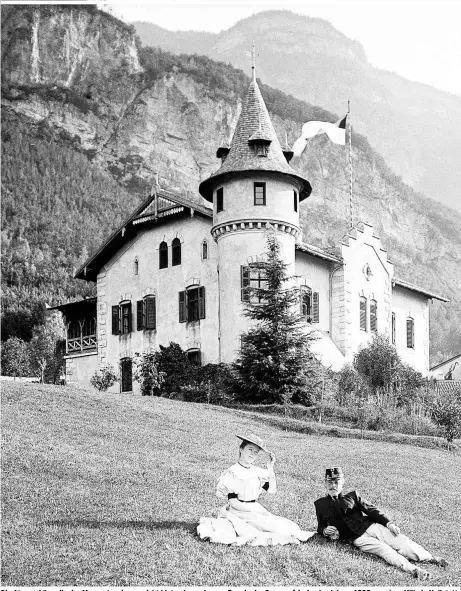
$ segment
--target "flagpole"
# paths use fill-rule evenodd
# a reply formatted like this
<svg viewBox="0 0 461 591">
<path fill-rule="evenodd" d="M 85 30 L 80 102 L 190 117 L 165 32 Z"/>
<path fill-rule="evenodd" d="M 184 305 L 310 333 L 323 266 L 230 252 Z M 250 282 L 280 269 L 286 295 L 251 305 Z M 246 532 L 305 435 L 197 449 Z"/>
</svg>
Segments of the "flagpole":
<svg viewBox="0 0 461 591">
<path fill-rule="evenodd" d="M 352 125 L 350 119 L 350 102 L 348 99 L 348 110 L 349 132 L 349 157 L 350 179 L 350 197 L 349 201 L 350 209 L 350 228 L 353 229 L 353 180 L 352 157 Z"/>
</svg>

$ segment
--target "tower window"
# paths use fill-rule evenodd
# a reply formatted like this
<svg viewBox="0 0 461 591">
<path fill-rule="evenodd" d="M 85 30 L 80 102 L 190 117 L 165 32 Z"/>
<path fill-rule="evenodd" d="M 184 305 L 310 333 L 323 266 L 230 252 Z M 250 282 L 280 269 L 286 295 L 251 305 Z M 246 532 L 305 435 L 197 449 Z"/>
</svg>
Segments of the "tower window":
<svg viewBox="0 0 461 591">
<path fill-rule="evenodd" d="M 180 238 L 175 238 L 172 243 L 172 266 L 180 265 L 181 263 L 181 243 L 179 239 Z"/>
<path fill-rule="evenodd" d="M 254 205 L 259 206 L 265 206 L 266 204 L 266 183 L 260 182 L 255 182 L 254 185 Z"/>
<path fill-rule="evenodd" d="M 159 267 L 160 269 L 169 267 L 168 266 L 168 247 L 167 243 L 164 241 L 160 244 L 159 251 Z"/>
<path fill-rule="evenodd" d="M 267 272 L 265 267 L 257 266 L 241 266 L 241 301 L 250 301 L 256 303 L 260 303 L 265 301 L 263 293 L 259 290 L 268 290 Z"/>
<path fill-rule="evenodd" d="M 367 298 L 365 297 L 360 297 L 360 330 L 367 331 Z"/>
<path fill-rule="evenodd" d="M 221 186 L 216 192 L 216 209 L 217 213 L 223 211 L 223 189 Z"/>
<path fill-rule="evenodd" d="M 137 275 L 139 274 L 139 261 L 137 257 L 136 257 L 134 261 L 134 274 Z"/>
<path fill-rule="evenodd" d="M 297 191 L 294 191 L 294 211 L 297 212 L 298 210 L 298 195 Z"/>
</svg>

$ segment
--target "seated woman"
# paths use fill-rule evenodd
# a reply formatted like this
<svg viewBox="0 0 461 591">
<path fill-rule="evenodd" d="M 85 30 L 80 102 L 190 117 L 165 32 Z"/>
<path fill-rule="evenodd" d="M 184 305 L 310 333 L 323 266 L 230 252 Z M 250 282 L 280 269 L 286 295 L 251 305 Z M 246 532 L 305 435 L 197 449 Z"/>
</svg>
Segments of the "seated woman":
<svg viewBox="0 0 461 591">
<path fill-rule="evenodd" d="M 201 518 L 198 529 L 198 533 L 202 539 L 209 539 L 214 542 L 259 545 L 287 544 L 291 543 L 298 544 L 309 539 L 316 533 L 304 531 L 291 520 L 272 514 L 259 503 L 259 496 L 265 491 L 272 493 L 276 493 L 276 481 L 274 471 L 275 455 L 264 447 L 262 439 L 255 435 L 242 436 L 237 435 L 241 442 L 238 462 L 225 471 L 218 480 L 216 493 L 218 498 L 227 500 L 227 504 L 219 511 L 218 519 Z M 270 458 L 267 464 L 267 469 L 252 466 L 261 450 L 268 453 Z"/>
</svg>

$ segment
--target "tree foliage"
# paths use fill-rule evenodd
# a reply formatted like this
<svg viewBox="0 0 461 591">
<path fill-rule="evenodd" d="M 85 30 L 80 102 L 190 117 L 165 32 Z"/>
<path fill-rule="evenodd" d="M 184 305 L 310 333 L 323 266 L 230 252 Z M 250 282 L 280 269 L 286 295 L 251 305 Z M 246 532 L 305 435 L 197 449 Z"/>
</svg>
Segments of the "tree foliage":
<svg viewBox="0 0 461 591">
<path fill-rule="evenodd" d="M 282 403 L 302 400 L 307 381 L 313 382 L 315 374 L 307 346 L 314 339 L 306 332 L 306 322 L 299 312 L 299 290 L 291 285 L 292 279 L 288 274 L 288 266 L 283 260 L 280 253 L 281 247 L 274 233 L 270 232 L 267 237 L 267 261 L 255 264 L 260 271 L 265 273 L 267 285 L 263 287 L 247 287 L 248 300 L 245 304 L 244 315 L 252 321 L 252 327 L 241 336 L 241 350 L 234 366 L 239 397 L 243 400 L 256 403 Z"/>
<path fill-rule="evenodd" d="M 450 447 L 454 439 L 461 436 L 461 400 L 459 395 L 451 394 L 440 398 L 432 405 L 432 417 L 438 426 L 442 428 L 449 447 Z"/>
<path fill-rule="evenodd" d="M 90 379 L 90 382 L 93 387 L 100 391 L 106 391 L 116 383 L 120 379 L 114 369 L 111 365 L 105 365 L 98 369 L 93 375 Z"/>
<path fill-rule="evenodd" d="M 138 381 L 140 385 L 141 393 L 144 396 L 159 396 L 161 393 L 161 388 L 165 381 L 165 373 L 158 370 L 157 353 L 149 351 L 143 354 L 135 353 L 134 362 L 134 379 Z"/>
</svg>

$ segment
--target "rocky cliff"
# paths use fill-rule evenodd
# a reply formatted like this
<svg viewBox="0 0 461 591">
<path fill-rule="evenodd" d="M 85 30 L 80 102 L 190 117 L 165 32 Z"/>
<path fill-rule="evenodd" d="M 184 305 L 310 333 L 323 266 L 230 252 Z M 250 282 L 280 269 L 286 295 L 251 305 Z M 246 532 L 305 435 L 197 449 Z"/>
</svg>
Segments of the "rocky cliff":
<svg viewBox="0 0 461 591">
<path fill-rule="evenodd" d="M 122 185 L 145 195 L 157 171 L 162 186 L 201 201 L 197 188 L 199 183 L 219 166 L 214 154 L 221 139 L 230 137 L 241 109 L 241 95 L 237 92 L 217 92 L 210 80 L 200 81 L 195 73 L 198 58 L 191 58 L 183 69 L 176 66 L 162 73 L 160 65 L 155 74 L 140 65 L 132 31 L 122 23 L 89 7 L 11 7 L 3 21 L 3 104 L 5 117 L 10 123 L 17 117 L 31 129 L 46 128 L 55 142 L 60 142 L 86 156 L 93 166 L 109 173 Z M 371 222 L 390 252 L 399 276 L 452 298 L 449 305 L 434 305 L 432 326 L 433 352 L 454 353 L 461 349 L 459 319 L 461 312 L 461 217 L 414 192 L 395 177 L 363 138 L 358 137 L 353 156 L 354 174 L 353 219 Z M 332 144 L 323 136 L 313 140 L 295 166 L 313 185 L 313 195 L 301 206 L 304 240 L 325 247 L 333 247 L 349 227 L 349 174 L 347 153 L 343 147 Z M 272 114 L 279 137 L 294 140 L 300 132 L 301 122 Z M 95 244 L 108 235 L 111 228 L 101 226 L 99 235 L 94 236 Z M 113 202 L 114 210 L 129 214 L 126 203 Z M 94 192 L 94 207 L 98 208 L 98 192 Z M 27 211 L 27 202 L 24 198 L 23 208 Z"/>
</svg>

